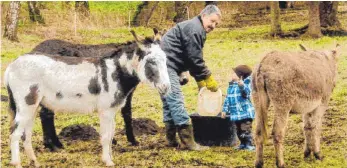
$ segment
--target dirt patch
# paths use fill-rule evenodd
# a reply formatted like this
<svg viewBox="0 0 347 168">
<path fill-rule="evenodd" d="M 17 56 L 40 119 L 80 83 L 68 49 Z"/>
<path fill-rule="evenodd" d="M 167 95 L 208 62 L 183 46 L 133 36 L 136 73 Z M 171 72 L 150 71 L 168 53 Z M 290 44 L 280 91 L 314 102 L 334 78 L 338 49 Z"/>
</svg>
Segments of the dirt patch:
<svg viewBox="0 0 347 168">
<path fill-rule="evenodd" d="M 73 124 L 75 125 L 68 126 L 64 128 L 63 129 L 60 133 L 59 136 L 60 136 L 64 139 L 75 140 L 81 140 L 85 141 L 90 140 L 95 140 L 99 138 L 99 134 L 92 126 L 83 124 Z"/>
<path fill-rule="evenodd" d="M 136 118 L 138 119 L 133 119 L 132 123 L 133 131 L 133 132 L 135 136 L 146 135 L 155 135 L 161 132 L 162 129 L 152 120 L 147 118 Z M 125 133 L 125 129 L 123 129 L 120 133 L 124 135 Z"/>
<path fill-rule="evenodd" d="M 8 96 L 2 95 L 1 96 L 1 101 L 3 102 L 7 102 L 8 100 Z"/>
</svg>

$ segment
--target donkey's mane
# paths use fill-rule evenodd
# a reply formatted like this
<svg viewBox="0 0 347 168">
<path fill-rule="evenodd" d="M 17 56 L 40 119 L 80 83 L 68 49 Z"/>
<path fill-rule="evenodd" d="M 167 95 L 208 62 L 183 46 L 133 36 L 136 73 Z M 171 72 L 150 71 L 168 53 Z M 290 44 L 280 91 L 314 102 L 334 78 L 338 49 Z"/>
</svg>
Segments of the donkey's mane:
<svg viewBox="0 0 347 168">
<path fill-rule="evenodd" d="M 102 56 L 103 60 L 105 58 L 115 58 L 113 57 L 119 58 L 123 53 L 124 52 L 128 53 L 130 51 L 134 51 L 138 48 L 137 43 L 135 40 L 131 40 L 133 41 L 128 41 L 124 43 L 117 43 L 119 44 L 113 43 L 109 44 L 109 45 L 113 44 L 116 49 L 113 51 L 109 53 Z M 141 43 L 145 46 L 147 46 L 153 43 L 155 43 L 154 42 L 153 38 L 149 37 L 144 38 L 146 39 L 141 40 L 140 44 Z M 133 55 L 129 55 L 128 58 L 129 58 Z M 141 55 L 143 53 L 137 53 Z"/>
</svg>

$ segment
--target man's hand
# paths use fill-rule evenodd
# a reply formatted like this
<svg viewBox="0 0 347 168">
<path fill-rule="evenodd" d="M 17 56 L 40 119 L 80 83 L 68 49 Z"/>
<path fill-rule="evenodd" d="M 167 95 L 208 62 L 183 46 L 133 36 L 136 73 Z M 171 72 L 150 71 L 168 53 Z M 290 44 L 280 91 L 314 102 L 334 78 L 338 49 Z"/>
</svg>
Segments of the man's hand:
<svg viewBox="0 0 347 168">
<path fill-rule="evenodd" d="M 208 89 L 213 92 L 216 92 L 218 89 L 218 84 L 216 80 L 215 82 L 215 80 L 212 76 L 211 74 L 207 79 L 205 79 L 207 89 Z"/>
<path fill-rule="evenodd" d="M 224 118 L 222 119 L 226 118 L 226 112 L 222 112 L 221 114 L 221 118 Z"/>
<path fill-rule="evenodd" d="M 206 82 L 203 80 L 198 82 L 197 83 L 199 91 L 200 89 L 206 86 Z"/>
<path fill-rule="evenodd" d="M 183 72 L 180 74 L 180 78 L 179 79 L 180 85 L 184 85 L 188 83 L 189 82 L 188 73 L 189 72 Z"/>
</svg>

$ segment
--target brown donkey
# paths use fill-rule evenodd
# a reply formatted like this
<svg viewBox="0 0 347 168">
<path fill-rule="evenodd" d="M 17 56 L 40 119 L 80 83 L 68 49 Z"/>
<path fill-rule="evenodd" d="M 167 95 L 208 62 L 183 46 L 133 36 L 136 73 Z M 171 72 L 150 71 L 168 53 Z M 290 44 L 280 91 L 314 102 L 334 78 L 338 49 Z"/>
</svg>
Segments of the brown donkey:
<svg viewBox="0 0 347 168">
<path fill-rule="evenodd" d="M 277 167 L 284 167 L 283 148 L 283 144 L 285 135 L 285 131 L 289 113 L 292 110 L 303 114 L 305 141 L 304 157 L 308 157 L 312 151 L 316 159 L 322 159 L 320 152 L 320 139 L 322 118 L 328 106 L 328 101 L 336 82 L 338 49 L 339 45 L 333 50 L 317 51 L 307 50 L 302 44 L 301 47 L 304 51 L 298 52 L 282 52 L 274 51 L 268 54 L 262 59 L 260 63 L 253 72 L 252 77 L 253 81 L 252 86 L 253 91 L 252 96 L 256 112 L 256 130 L 255 134 L 256 150 L 256 158 L 255 167 L 263 167 L 263 144 L 266 138 L 267 110 L 271 101 L 274 108 L 274 120 L 272 132 L 276 155 L 276 163 Z"/>
</svg>

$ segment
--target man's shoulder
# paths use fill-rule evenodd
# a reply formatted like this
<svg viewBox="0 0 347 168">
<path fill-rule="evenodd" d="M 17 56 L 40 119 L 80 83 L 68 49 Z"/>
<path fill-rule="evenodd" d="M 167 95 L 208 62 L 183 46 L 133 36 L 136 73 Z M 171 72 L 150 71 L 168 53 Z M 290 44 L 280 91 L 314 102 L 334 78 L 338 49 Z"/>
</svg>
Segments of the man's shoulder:
<svg viewBox="0 0 347 168">
<path fill-rule="evenodd" d="M 203 27 L 198 17 L 195 17 L 189 20 L 183 21 L 185 22 L 178 23 L 178 25 L 176 26 L 180 27 L 181 30 L 185 32 L 192 33 L 203 33 Z"/>
</svg>

